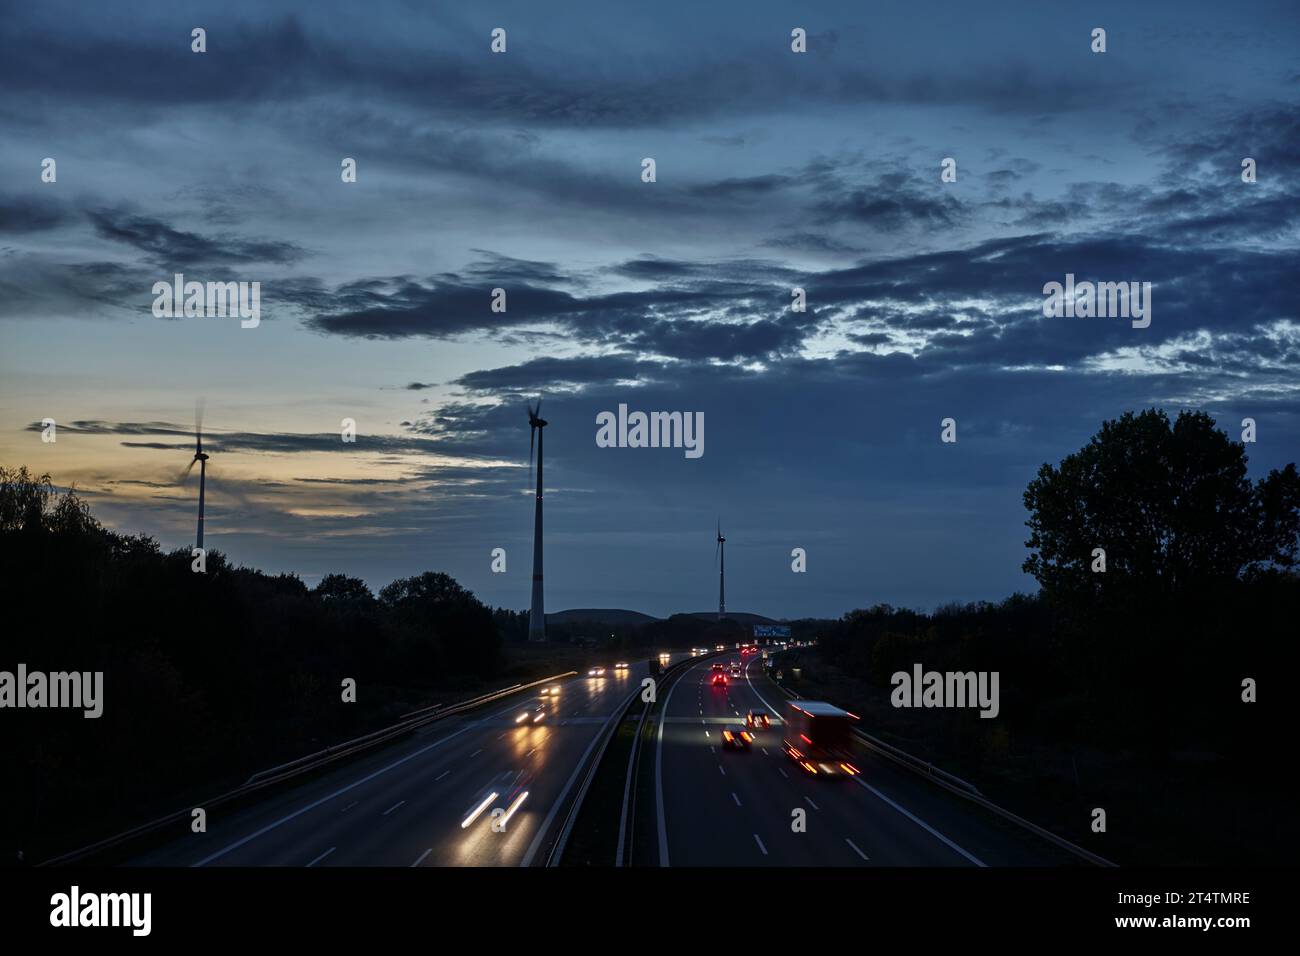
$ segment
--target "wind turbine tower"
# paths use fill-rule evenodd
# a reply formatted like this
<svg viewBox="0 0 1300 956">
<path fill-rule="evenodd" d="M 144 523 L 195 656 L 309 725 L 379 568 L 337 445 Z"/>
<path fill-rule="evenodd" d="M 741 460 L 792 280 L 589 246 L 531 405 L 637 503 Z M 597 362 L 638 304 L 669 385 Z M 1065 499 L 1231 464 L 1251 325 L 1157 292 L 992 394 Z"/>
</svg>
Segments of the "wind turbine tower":
<svg viewBox="0 0 1300 956">
<path fill-rule="evenodd" d="M 719 520 L 715 551 L 715 561 L 718 565 L 720 574 L 719 583 L 719 603 L 718 620 L 722 621 L 725 615 L 725 538 L 721 533 Z"/>
<path fill-rule="evenodd" d="M 204 533 L 205 484 L 206 464 L 209 456 L 203 452 L 201 435 L 202 421 L 202 405 L 196 407 L 195 426 L 196 447 L 194 456 L 186 470 L 182 475 L 182 480 L 188 477 L 196 462 L 200 465 L 200 477 L 196 543 L 197 549 L 203 549 Z"/>
<path fill-rule="evenodd" d="M 543 578 L 543 430 L 548 422 L 540 417 L 540 397 L 535 407 L 528 407 L 530 431 L 530 469 L 532 464 L 534 437 L 536 441 L 537 467 L 532 586 L 528 635 L 529 641 L 546 641 Z"/>
</svg>

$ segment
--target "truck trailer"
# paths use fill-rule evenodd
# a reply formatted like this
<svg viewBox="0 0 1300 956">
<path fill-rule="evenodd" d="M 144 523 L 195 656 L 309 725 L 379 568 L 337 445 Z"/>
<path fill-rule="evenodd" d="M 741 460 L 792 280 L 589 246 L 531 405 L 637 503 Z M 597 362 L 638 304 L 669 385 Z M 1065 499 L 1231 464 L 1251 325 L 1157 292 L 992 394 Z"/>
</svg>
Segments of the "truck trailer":
<svg viewBox="0 0 1300 956">
<path fill-rule="evenodd" d="M 808 775 L 818 777 L 855 776 L 860 773 L 854 762 L 851 746 L 851 725 L 858 720 L 857 716 L 826 702 L 803 700 L 791 700 L 785 704 L 783 750 Z"/>
</svg>

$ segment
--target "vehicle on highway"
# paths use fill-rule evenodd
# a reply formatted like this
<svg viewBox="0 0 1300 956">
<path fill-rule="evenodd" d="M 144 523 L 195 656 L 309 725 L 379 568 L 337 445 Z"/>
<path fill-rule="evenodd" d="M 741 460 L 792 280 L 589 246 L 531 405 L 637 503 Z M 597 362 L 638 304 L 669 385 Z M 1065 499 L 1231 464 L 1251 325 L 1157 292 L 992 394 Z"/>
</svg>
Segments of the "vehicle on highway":
<svg viewBox="0 0 1300 956">
<path fill-rule="evenodd" d="M 619 662 L 614 665 L 614 670 L 621 670 L 626 671 L 628 668 L 628 664 L 625 662 Z"/>
<path fill-rule="evenodd" d="M 730 676 L 739 678 L 741 675 L 741 670 L 739 662 L 733 661 L 730 665 Z"/>
<path fill-rule="evenodd" d="M 551 686 L 542 687 L 539 693 L 544 698 L 558 696 L 560 689 L 558 685 L 549 685 Z"/>
<path fill-rule="evenodd" d="M 535 724 L 545 719 L 547 707 L 543 704 L 531 709 L 527 709 L 519 713 L 515 720 L 515 724 L 531 723 Z"/>
<path fill-rule="evenodd" d="M 853 762 L 851 747 L 851 727 L 858 717 L 827 702 L 802 700 L 786 702 L 783 748 L 786 754 L 809 775 L 818 777 L 855 776 L 860 772 Z"/>
<path fill-rule="evenodd" d="M 725 672 L 719 671 L 713 672 L 711 683 L 715 686 L 727 686 L 727 677 Z"/>
<path fill-rule="evenodd" d="M 725 727 L 722 732 L 722 744 L 724 749 L 732 749 L 749 750 L 754 736 L 741 726 Z"/>
<path fill-rule="evenodd" d="M 754 709 L 750 709 L 747 713 L 746 718 L 747 727 L 754 728 L 760 727 L 765 728 L 770 728 L 770 719 L 767 712 Z"/>
<path fill-rule="evenodd" d="M 721 652 L 725 650 L 724 645 L 718 643 L 715 647 L 715 652 Z"/>
<path fill-rule="evenodd" d="M 606 670 L 604 667 L 591 667 L 588 672 L 588 676 L 597 677 L 601 677 L 605 676 Z"/>
</svg>

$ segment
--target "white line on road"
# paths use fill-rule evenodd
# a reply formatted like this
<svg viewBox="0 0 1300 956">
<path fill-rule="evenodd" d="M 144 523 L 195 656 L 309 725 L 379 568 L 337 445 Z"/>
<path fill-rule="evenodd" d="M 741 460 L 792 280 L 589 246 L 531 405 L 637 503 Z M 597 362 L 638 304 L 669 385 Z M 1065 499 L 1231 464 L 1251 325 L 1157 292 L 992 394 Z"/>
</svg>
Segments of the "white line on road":
<svg viewBox="0 0 1300 956">
<path fill-rule="evenodd" d="M 335 851 L 336 847 L 332 847 L 307 864 L 306 867 L 312 867 Z"/>
<path fill-rule="evenodd" d="M 765 857 L 768 853 L 760 837 L 755 832 L 754 838 L 759 848 Z"/>
<path fill-rule="evenodd" d="M 769 755 L 769 754 L 768 750 L 764 747 L 759 749 L 763 750 L 762 751 L 764 755 Z"/>
<path fill-rule="evenodd" d="M 726 771 L 719 763 L 718 768 L 720 772 L 724 777 L 726 775 Z"/>
<path fill-rule="evenodd" d="M 865 861 L 869 861 L 868 856 L 860 849 L 855 845 L 851 839 L 845 838 L 845 842 Z"/>
<path fill-rule="evenodd" d="M 779 773 L 780 772 L 782 776 L 788 779 L 788 775 L 783 768 L 779 767 L 778 768 L 777 767 Z"/>
<path fill-rule="evenodd" d="M 813 801 L 811 797 L 805 795 L 804 799 L 816 810 L 820 811 L 820 807 Z"/>
<path fill-rule="evenodd" d="M 480 748 L 470 755 L 471 757 L 472 758 L 482 753 L 483 752 L 481 748 Z"/>
<path fill-rule="evenodd" d="M 404 799 L 403 799 L 388 809 L 389 810 L 384 811 L 382 815 L 386 816 L 398 808 L 406 802 Z"/>
<path fill-rule="evenodd" d="M 340 812 L 344 813 L 356 806 L 359 801 L 354 801 L 340 811 Z"/>
<path fill-rule="evenodd" d="M 436 782 L 442 779 L 450 773 L 450 771 L 446 770 L 435 779 L 435 783 Z"/>
<path fill-rule="evenodd" d="M 854 781 L 937 838 L 946 845 L 977 866 L 986 867 L 983 862 L 901 806 L 886 796 L 874 787 L 855 777 Z"/>
<path fill-rule="evenodd" d="M 432 851 L 432 847 L 424 851 L 411 865 L 411 867 L 418 867 Z"/>
<path fill-rule="evenodd" d="M 742 805 L 736 793 L 732 792 L 733 799 L 738 807 Z"/>
</svg>

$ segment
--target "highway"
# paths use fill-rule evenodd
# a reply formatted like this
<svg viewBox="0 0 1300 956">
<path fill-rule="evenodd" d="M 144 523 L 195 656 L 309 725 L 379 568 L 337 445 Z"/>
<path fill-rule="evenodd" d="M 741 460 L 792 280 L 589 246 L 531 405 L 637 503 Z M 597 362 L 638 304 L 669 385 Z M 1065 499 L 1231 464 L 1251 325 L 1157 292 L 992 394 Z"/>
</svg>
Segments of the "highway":
<svg viewBox="0 0 1300 956">
<path fill-rule="evenodd" d="M 656 753 L 656 803 L 660 866 L 964 866 L 1057 865 L 1066 861 L 1059 851 L 1014 829 L 981 809 L 890 762 L 861 750 L 855 763 L 863 772 L 856 778 L 816 779 L 806 775 L 782 752 L 780 712 L 787 698 L 764 673 L 760 660 L 750 656 L 742 666 L 742 676 L 719 688 L 710 683 L 711 660 L 706 659 L 688 668 L 667 691 Z M 723 727 L 742 725 L 750 708 L 769 712 L 772 728 L 758 730 L 750 751 L 724 751 L 720 738 Z M 796 809 L 805 811 L 805 833 L 792 829 Z M 729 663 L 740 654 L 713 658 Z"/>
<path fill-rule="evenodd" d="M 540 704 L 538 691 L 520 693 L 471 713 L 435 722 L 407 738 L 224 816 L 218 810 L 209 815 L 207 833 L 190 835 L 133 859 L 132 866 L 525 866 L 541 862 L 549 841 L 543 838 L 562 823 L 566 801 L 576 793 L 576 779 L 603 726 L 648 673 L 648 663 L 640 660 L 624 672 L 607 669 L 605 678 L 581 676 L 559 681 L 558 705 L 539 723 L 515 721 Z M 501 832 L 494 832 L 491 813 L 497 808 L 509 815 Z M 480 812 L 468 826 L 461 826 L 478 808 Z"/>
</svg>

